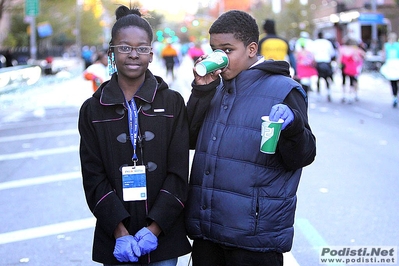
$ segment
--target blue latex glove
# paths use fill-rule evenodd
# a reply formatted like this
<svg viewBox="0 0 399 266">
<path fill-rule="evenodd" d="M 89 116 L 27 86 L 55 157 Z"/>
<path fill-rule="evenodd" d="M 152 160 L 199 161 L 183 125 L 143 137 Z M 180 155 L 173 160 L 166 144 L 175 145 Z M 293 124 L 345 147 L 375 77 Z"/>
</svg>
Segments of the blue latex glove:
<svg viewBox="0 0 399 266">
<path fill-rule="evenodd" d="M 290 108 L 287 105 L 283 104 L 277 104 L 273 106 L 270 112 L 269 117 L 270 121 L 277 122 L 280 118 L 284 120 L 283 124 L 282 125 L 282 130 L 284 130 L 294 119 L 294 114 Z"/>
<path fill-rule="evenodd" d="M 113 254 L 118 261 L 123 262 L 137 262 L 138 258 L 141 254 L 137 255 L 136 251 L 137 252 L 140 253 L 140 250 L 137 243 L 135 239 L 132 235 L 128 235 L 117 238 Z"/>
<path fill-rule="evenodd" d="M 139 247 L 140 247 L 141 253 L 142 255 L 147 254 L 156 249 L 158 244 L 158 240 L 156 236 L 146 227 L 143 227 L 142 229 L 138 231 L 134 237 L 137 242 Z"/>
</svg>

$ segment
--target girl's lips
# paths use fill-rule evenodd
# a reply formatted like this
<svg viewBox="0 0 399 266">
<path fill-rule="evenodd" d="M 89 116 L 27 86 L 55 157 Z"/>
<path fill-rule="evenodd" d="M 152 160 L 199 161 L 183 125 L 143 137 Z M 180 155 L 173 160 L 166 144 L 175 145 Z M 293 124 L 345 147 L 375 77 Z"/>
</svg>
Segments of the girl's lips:
<svg viewBox="0 0 399 266">
<path fill-rule="evenodd" d="M 139 64 L 125 64 L 126 68 L 131 69 L 137 69 L 141 67 Z"/>
</svg>

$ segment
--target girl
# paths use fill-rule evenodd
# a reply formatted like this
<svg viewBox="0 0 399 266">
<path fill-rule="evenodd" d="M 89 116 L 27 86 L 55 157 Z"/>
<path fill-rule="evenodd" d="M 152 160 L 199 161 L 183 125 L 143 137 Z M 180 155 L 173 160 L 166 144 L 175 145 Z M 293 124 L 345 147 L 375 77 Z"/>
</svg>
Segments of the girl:
<svg viewBox="0 0 399 266">
<path fill-rule="evenodd" d="M 358 101 L 358 76 L 360 75 L 364 59 L 365 54 L 364 50 L 361 49 L 358 44 L 355 40 L 349 38 L 345 41 L 344 45 L 341 46 L 340 51 L 340 61 L 342 66 L 343 78 L 349 77 L 349 87 L 350 85 L 348 102 L 351 103 L 354 101 Z M 343 104 L 346 100 L 346 89 L 344 84 L 342 88 L 343 90 L 343 95 L 341 101 Z"/>
<path fill-rule="evenodd" d="M 388 41 L 384 45 L 383 51 L 385 62 L 380 69 L 381 74 L 388 80 L 390 81 L 392 90 L 393 100 L 393 107 L 396 108 L 398 104 L 398 96 L 397 98 L 398 90 L 399 74 L 398 70 L 399 66 L 399 44 L 397 34 L 393 32 L 391 32 L 388 37 Z"/>
<path fill-rule="evenodd" d="M 191 248 L 186 236 L 183 220 L 183 210 L 187 195 L 189 159 L 188 124 L 184 100 L 178 92 L 170 90 L 162 78 L 153 75 L 147 68 L 153 57 L 152 47 L 153 34 L 150 24 L 141 17 L 139 10 L 120 6 L 116 11 L 116 22 L 112 28 L 111 39 L 108 53 L 110 70 L 113 74 L 110 81 L 104 82 L 94 94 L 82 105 L 79 117 L 80 153 L 83 183 L 87 204 L 97 220 L 94 236 L 92 260 L 108 265 L 137 262 L 154 266 L 162 266 L 176 265 L 179 256 L 189 253 Z"/>
</svg>

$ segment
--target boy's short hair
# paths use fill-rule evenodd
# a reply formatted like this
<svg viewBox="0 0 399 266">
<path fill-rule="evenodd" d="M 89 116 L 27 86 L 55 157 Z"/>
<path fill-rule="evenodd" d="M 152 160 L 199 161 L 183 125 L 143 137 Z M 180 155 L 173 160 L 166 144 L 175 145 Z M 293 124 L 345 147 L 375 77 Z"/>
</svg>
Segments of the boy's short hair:
<svg viewBox="0 0 399 266">
<path fill-rule="evenodd" d="M 259 29 L 255 19 L 252 16 L 245 12 L 237 10 L 232 10 L 224 13 L 213 23 L 209 30 L 209 34 L 219 34 L 230 33 L 234 34 L 234 38 L 243 42 L 246 47 L 253 42 L 258 43 L 259 37 Z"/>
</svg>

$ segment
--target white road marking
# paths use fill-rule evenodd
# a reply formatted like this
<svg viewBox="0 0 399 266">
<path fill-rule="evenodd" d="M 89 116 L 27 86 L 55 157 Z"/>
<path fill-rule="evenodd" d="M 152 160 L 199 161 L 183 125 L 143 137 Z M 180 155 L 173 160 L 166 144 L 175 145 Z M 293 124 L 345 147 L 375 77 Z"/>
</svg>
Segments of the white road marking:
<svg viewBox="0 0 399 266">
<path fill-rule="evenodd" d="M 41 138 L 55 137 L 69 135 L 73 135 L 78 134 L 78 133 L 77 129 L 72 129 L 68 130 L 56 131 L 51 131 L 39 133 L 26 134 L 20 135 L 1 137 L 0 138 L 0 142 L 7 142 L 25 140 Z"/>
<path fill-rule="evenodd" d="M 49 149 L 38 150 L 22 152 L 19 153 L 5 154 L 0 155 L 0 161 L 13 160 L 17 159 L 21 159 L 33 157 L 34 158 L 36 157 L 50 155 L 64 153 L 73 152 L 77 152 L 79 151 L 79 147 L 78 145 L 74 145 L 74 146 L 63 147 L 59 148 Z"/>
<path fill-rule="evenodd" d="M 38 185 L 46 183 L 55 182 L 73 179 L 81 178 L 81 172 L 77 171 L 78 172 L 72 172 L 54 175 L 43 176 L 34 178 L 28 178 L 24 179 L 16 180 L 0 183 L 0 190 L 10 189 L 28 186 L 34 185 Z"/>
<path fill-rule="evenodd" d="M 43 226 L 37 227 L 21 230 L 0 234 L 0 245 L 15 242 L 38 238 L 53 235 L 81 230 L 90 228 L 94 228 L 96 219 L 94 218 L 89 218 L 60 223 Z"/>
</svg>

